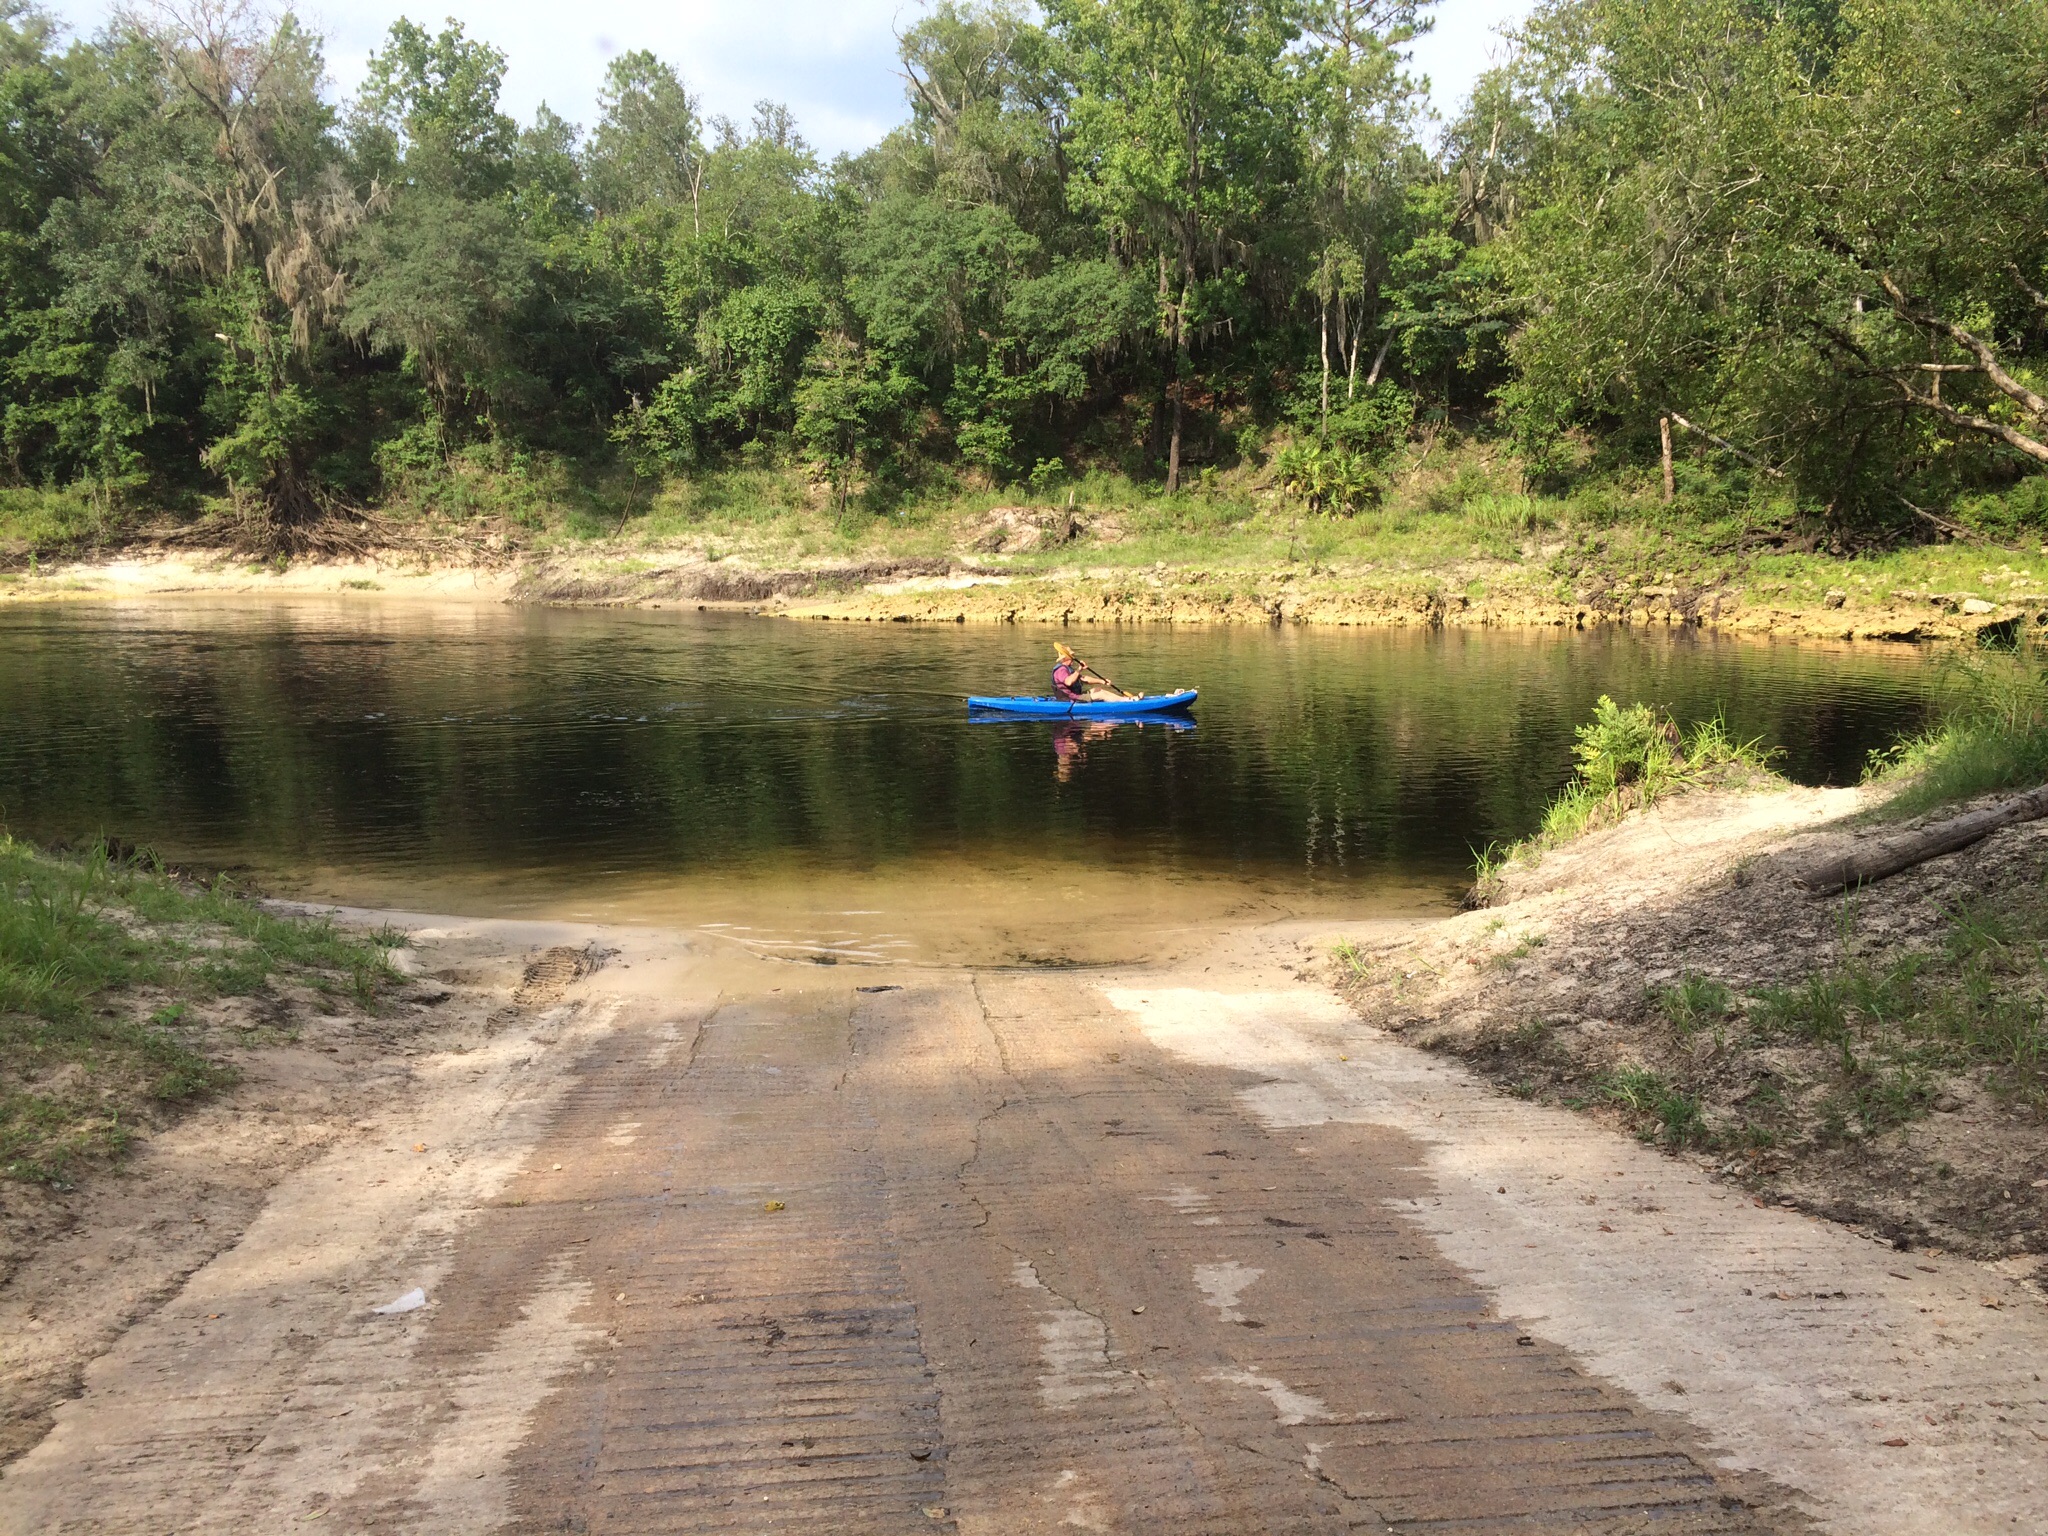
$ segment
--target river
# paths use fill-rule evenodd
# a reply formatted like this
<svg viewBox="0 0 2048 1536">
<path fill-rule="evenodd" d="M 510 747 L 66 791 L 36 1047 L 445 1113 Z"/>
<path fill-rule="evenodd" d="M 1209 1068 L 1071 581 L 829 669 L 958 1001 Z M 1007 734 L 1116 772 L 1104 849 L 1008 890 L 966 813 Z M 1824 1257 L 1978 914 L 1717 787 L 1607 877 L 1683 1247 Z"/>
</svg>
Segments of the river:
<svg viewBox="0 0 2048 1536">
<path fill-rule="evenodd" d="M 966 693 L 1044 692 L 1055 632 L 1035 628 L 821 624 L 689 611 L 600 611 L 425 603 L 362 599 L 162 599 L 14 607 L 0 612 L 0 810 L 13 831 L 46 840 L 120 837 L 184 865 L 242 871 L 267 890 L 381 906 L 713 927 L 746 944 L 824 959 L 1127 959 L 1202 918 L 1443 911 L 1466 885 L 1475 847 L 1527 833 L 1569 773 L 1573 732 L 1600 694 L 1664 704 L 1685 720 L 1723 710 L 1736 735 L 1762 737 L 1799 782 L 1853 782 L 1869 753 L 1924 717 L 1930 670 L 1917 649 L 1755 643 L 1679 634 L 1166 629 L 1065 632 L 1101 670 L 1132 688 L 1200 687 L 1193 727 L 970 721 Z"/>
</svg>

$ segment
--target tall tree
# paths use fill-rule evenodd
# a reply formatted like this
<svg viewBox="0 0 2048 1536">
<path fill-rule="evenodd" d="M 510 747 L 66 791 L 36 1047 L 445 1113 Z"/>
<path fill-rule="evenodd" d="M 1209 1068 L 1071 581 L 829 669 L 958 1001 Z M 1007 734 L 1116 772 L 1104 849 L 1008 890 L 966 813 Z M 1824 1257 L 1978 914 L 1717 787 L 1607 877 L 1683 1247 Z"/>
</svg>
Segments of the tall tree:
<svg viewBox="0 0 2048 1536">
<path fill-rule="evenodd" d="M 1308 83 L 1306 120 L 1316 248 L 1309 283 L 1317 302 L 1321 414 L 1327 429 L 1331 366 L 1331 319 L 1348 401 L 1357 393 L 1361 345 L 1376 331 L 1384 331 L 1381 346 L 1368 371 L 1367 387 L 1374 385 L 1396 332 L 1382 324 L 1378 296 L 1404 232 L 1404 189 L 1426 169 L 1413 135 L 1422 88 L 1407 72 L 1405 48 L 1432 23 L 1423 13 L 1435 0 L 1314 0 L 1304 18 Z"/>
<path fill-rule="evenodd" d="M 1570 0 L 1533 18 L 1518 63 L 1532 117 L 1551 138 L 1533 207 L 1507 242 L 1509 276 L 1527 296 L 1532 317 L 1512 345 L 1520 375 L 1507 396 L 1519 420 L 1539 436 L 1575 419 L 1646 435 L 1656 416 L 1676 411 L 1792 481 L 1838 516 L 1895 518 L 1933 498 L 2048 462 L 2048 404 L 2040 381 L 2048 355 L 2048 303 L 2040 231 L 2047 226 L 2048 11 L 2033 0 L 1854 0 L 1770 9 L 1735 0 Z"/>
<path fill-rule="evenodd" d="M 1074 199 L 1106 222 L 1111 238 L 1129 257 L 1155 259 L 1164 338 L 1169 356 L 1167 489 L 1179 488 L 1186 391 L 1196 341 L 1221 324 L 1218 288 L 1249 262 L 1260 241 L 1259 218 L 1294 180 L 1300 146 L 1300 88 L 1289 50 L 1299 33 L 1292 9 L 1280 0 L 1054 0 L 1046 7 L 1052 30 L 1068 50 L 1079 86 L 1073 106 Z"/>
<path fill-rule="evenodd" d="M 349 284 L 338 254 L 345 239 L 384 199 L 374 183 L 363 196 L 345 178 L 328 136 L 333 114 L 318 95 L 324 68 L 317 42 L 289 16 L 273 21 L 244 0 L 165 0 L 134 24 L 162 59 L 170 112 L 192 123 L 210 153 L 196 164 L 169 170 L 168 185 L 202 204 L 210 216 L 193 231 L 188 258 L 206 284 L 219 339 L 227 353 L 216 379 L 223 433 L 205 451 L 202 461 L 238 490 L 254 491 L 282 537 L 320 520 L 327 506 L 310 461 L 319 435 L 319 383 L 311 367 L 317 340 L 341 315 Z"/>
<path fill-rule="evenodd" d="M 702 233 L 702 203 L 707 160 L 697 103 L 672 68 L 650 52 L 638 50 L 619 55 L 609 66 L 599 94 L 600 119 L 589 150 L 588 166 L 594 204 L 602 214 L 615 215 L 650 205 L 689 210 L 693 234 Z"/>
</svg>

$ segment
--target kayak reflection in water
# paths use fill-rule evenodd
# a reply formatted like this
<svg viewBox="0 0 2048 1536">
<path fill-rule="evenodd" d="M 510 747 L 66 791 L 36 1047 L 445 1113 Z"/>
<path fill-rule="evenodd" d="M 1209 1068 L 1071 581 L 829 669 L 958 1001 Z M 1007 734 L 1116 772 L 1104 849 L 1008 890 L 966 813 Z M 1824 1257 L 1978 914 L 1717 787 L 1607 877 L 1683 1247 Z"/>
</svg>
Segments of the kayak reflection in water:
<svg viewBox="0 0 2048 1536">
<path fill-rule="evenodd" d="M 1052 674 L 1053 689 L 1058 697 L 1069 702 L 1108 702 L 1130 700 L 1139 696 L 1125 692 L 1091 668 L 1064 643 L 1055 642 L 1058 659 Z"/>
<path fill-rule="evenodd" d="M 1115 727 L 1113 722 L 1097 721 L 1084 724 L 1068 720 L 1052 731 L 1056 781 L 1062 784 L 1070 782 L 1075 768 L 1085 759 L 1085 744 L 1110 736 Z"/>
</svg>

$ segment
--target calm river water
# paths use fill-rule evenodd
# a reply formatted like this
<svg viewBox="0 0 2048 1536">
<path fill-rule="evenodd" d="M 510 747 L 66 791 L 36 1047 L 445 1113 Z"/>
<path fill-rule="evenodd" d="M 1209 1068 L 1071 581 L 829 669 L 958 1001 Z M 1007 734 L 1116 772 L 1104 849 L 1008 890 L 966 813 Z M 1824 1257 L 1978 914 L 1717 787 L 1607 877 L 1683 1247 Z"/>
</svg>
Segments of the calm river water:
<svg viewBox="0 0 2048 1536">
<path fill-rule="evenodd" d="M 1853 782 L 1867 754 L 1922 718 L 1929 676 L 1914 649 L 1767 645 L 1681 636 L 1154 629 L 1067 634 L 1099 668 L 1133 688 L 1200 687 L 1195 728 L 970 722 L 964 694 L 1047 691 L 1052 630 L 814 624 L 723 615 L 433 605 L 363 600 L 86 602 L 0 609 L 0 816 L 13 831 L 46 839 L 117 835 L 188 863 L 249 869 L 267 887 L 420 909 L 715 921 L 772 888 L 786 908 L 840 916 L 849 934 L 898 909 L 1000 926 L 1023 913 L 1163 900 L 1215 911 L 1416 911 L 1442 906 L 1464 887 L 1474 846 L 1528 832 L 1569 771 L 1572 731 L 1600 694 L 1667 704 L 1684 720 L 1723 709 L 1734 731 L 1782 748 L 1784 768 L 1803 782 Z"/>
</svg>

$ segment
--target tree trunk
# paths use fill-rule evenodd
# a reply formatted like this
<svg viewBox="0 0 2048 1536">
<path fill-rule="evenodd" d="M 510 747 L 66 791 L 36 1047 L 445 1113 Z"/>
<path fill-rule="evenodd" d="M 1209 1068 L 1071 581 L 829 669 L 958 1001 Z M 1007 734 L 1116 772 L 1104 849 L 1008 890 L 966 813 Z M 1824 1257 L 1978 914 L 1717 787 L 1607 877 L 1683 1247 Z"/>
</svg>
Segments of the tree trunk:
<svg viewBox="0 0 2048 1536">
<path fill-rule="evenodd" d="M 1327 436 L 1329 404 L 1330 368 L 1329 341 L 1329 304 L 1325 299 L 1321 304 L 1321 427 L 1323 435 Z"/>
<path fill-rule="evenodd" d="M 1173 312 L 1172 334 L 1174 349 L 1173 375 L 1170 389 L 1172 406 L 1166 490 L 1171 495 L 1179 490 L 1184 408 L 1185 377 L 1188 359 L 1186 318 L 1194 269 L 1194 231 L 1184 226 L 1182 234 L 1182 268 L 1179 298 Z"/>
<path fill-rule="evenodd" d="M 2048 788 L 2041 788 L 2001 803 L 1905 833 L 1861 843 L 1846 854 L 1817 863 L 1791 875 L 1794 884 L 1814 894 L 1829 894 L 1884 878 L 1935 857 L 1969 846 L 2003 827 L 2048 816 Z"/>
<path fill-rule="evenodd" d="M 1661 453 L 1663 485 L 1663 501 L 1667 506 L 1675 499 L 1675 485 L 1670 416 L 1660 417 Z"/>
<path fill-rule="evenodd" d="M 1380 377 L 1381 371 L 1397 333 L 1391 330 L 1376 355 L 1366 381 L 1366 388 L 1371 389 L 1375 387 Z"/>
<path fill-rule="evenodd" d="M 1346 366 L 1346 395 L 1347 403 L 1355 400 L 1357 391 L 1359 350 L 1366 322 L 1363 314 L 1354 317 L 1349 314 L 1348 305 L 1341 290 L 1338 295 L 1340 356 Z"/>
<path fill-rule="evenodd" d="M 1172 407 L 1166 490 L 1169 495 L 1176 493 L 1179 487 L 1183 418 L 1183 381 L 1181 377 L 1181 357 L 1177 348 L 1175 358 L 1175 376 L 1170 387 Z"/>
</svg>

